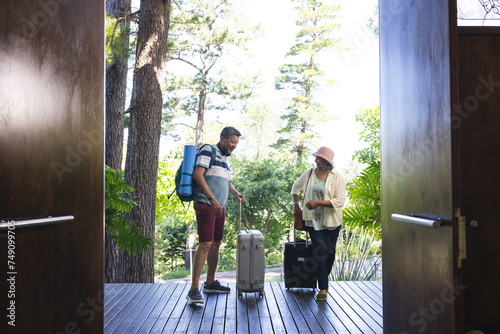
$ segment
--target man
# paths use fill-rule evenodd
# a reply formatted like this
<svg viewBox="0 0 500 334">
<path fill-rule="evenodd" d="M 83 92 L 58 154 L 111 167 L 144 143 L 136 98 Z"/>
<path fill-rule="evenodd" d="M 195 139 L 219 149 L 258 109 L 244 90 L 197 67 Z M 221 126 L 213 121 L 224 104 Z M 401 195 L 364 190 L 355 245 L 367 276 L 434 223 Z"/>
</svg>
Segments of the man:
<svg viewBox="0 0 500 334">
<path fill-rule="evenodd" d="M 195 165 L 193 178 L 198 187 L 194 191 L 194 208 L 196 213 L 199 243 L 193 260 L 191 288 L 186 297 L 188 301 L 195 303 L 204 303 L 204 300 L 198 288 L 200 276 L 205 263 L 207 263 L 207 277 L 202 288 L 204 293 L 229 293 L 231 288 L 221 285 L 215 278 L 215 274 L 219 256 L 219 249 L 223 237 L 225 220 L 225 205 L 229 192 L 239 200 L 245 201 L 245 197 L 236 190 L 231 182 L 230 169 L 228 163 L 228 158 L 237 146 L 241 133 L 233 127 L 228 126 L 222 130 L 218 144 L 205 146 L 199 153 Z M 212 146 L 216 153 L 211 169 L 209 165 L 212 157 Z"/>
</svg>

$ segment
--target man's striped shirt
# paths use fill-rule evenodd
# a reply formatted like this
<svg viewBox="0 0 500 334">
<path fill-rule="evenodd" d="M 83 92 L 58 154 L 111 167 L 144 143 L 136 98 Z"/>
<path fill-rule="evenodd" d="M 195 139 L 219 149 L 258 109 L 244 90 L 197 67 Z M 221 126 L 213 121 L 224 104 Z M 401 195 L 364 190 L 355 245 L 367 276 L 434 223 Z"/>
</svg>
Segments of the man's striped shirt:
<svg viewBox="0 0 500 334">
<path fill-rule="evenodd" d="M 231 180 L 230 167 L 228 163 L 228 157 L 223 155 L 215 143 L 214 145 L 205 145 L 199 153 L 195 163 L 195 167 L 200 166 L 208 169 L 206 172 L 204 176 L 207 185 L 214 195 L 218 203 L 222 206 L 224 206 L 228 198 L 229 192 L 229 183 Z M 194 202 L 202 202 L 210 204 L 210 202 L 205 195 L 204 196 L 196 186 L 194 193 L 195 193 Z M 212 154 L 212 147 L 215 148 L 216 153 L 212 167 L 208 170 Z"/>
</svg>

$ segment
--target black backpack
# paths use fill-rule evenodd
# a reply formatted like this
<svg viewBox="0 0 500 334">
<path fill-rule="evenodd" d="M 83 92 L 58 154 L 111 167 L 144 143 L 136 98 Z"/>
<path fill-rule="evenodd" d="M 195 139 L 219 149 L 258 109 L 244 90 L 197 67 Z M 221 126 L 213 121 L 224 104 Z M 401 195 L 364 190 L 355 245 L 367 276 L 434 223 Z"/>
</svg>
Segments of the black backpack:
<svg viewBox="0 0 500 334">
<path fill-rule="evenodd" d="M 184 202 L 191 202 L 194 198 L 194 190 L 191 195 L 183 195 L 179 193 L 179 191 L 181 184 L 182 168 L 185 160 L 183 160 L 175 175 L 175 188 L 172 192 L 168 197 L 169 200 L 172 195 L 175 192 L 180 200 Z M 202 150 L 204 146 L 209 145 L 212 149 L 212 153 L 211 158 L 208 169 L 205 170 L 204 174 L 211 168 L 215 160 L 216 152 L 215 148 L 209 144 L 203 144 L 197 151 L 196 157 L 193 164 L 195 164 L 200 151 Z M 197 188 L 196 182 L 192 179 L 192 175 L 187 174 L 191 177 L 193 190 L 196 186 Z"/>
</svg>

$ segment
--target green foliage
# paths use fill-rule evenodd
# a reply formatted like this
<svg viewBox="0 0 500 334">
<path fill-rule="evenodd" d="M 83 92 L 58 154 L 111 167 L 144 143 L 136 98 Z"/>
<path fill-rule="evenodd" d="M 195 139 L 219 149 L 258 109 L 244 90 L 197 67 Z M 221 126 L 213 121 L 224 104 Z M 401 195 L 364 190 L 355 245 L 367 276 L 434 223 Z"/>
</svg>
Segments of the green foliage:
<svg viewBox="0 0 500 334">
<path fill-rule="evenodd" d="M 174 191 L 175 187 L 175 174 L 182 161 L 182 156 L 178 159 L 168 159 L 165 161 L 160 161 L 158 168 L 157 186 L 156 205 L 156 216 L 157 222 L 170 217 L 172 213 L 175 213 L 175 220 L 185 223 L 195 220 L 194 210 L 192 205 L 188 205 L 179 200 Z"/>
<path fill-rule="evenodd" d="M 133 198 L 128 196 L 134 189 L 124 182 L 124 171 L 116 171 L 108 166 L 106 166 L 105 173 L 105 222 L 106 230 L 118 246 L 121 252 L 125 251 L 136 256 L 136 252 L 146 253 L 152 244 L 152 239 L 141 234 L 142 229 L 135 226 L 135 222 L 129 225 L 124 214 L 132 209 L 133 206 L 138 204 Z"/>
<path fill-rule="evenodd" d="M 280 156 L 276 154 L 272 157 L 257 159 L 240 158 L 231 162 L 233 183 L 238 190 L 247 197 L 242 206 L 242 228 L 256 229 L 263 232 L 265 239 L 266 255 L 279 247 L 278 238 L 288 232 L 293 221 L 293 211 L 292 198 L 290 191 L 293 183 L 307 168 L 305 163 L 298 164 L 292 157 Z M 226 206 L 227 217 L 225 242 L 231 247 L 235 248 L 236 233 L 238 228 L 239 210 L 239 204 L 232 196 Z"/>
<path fill-rule="evenodd" d="M 377 279 L 376 275 L 380 265 L 381 240 L 380 242 L 373 231 L 364 229 L 354 230 L 347 227 L 343 227 L 340 232 L 337 244 L 336 261 L 330 275 L 330 279 L 336 281 L 361 281 Z"/>
<path fill-rule="evenodd" d="M 236 57 L 243 58 L 241 54 L 246 52 L 246 45 L 254 37 L 257 27 L 248 26 L 243 15 L 236 12 L 232 2 L 227 0 L 192 0 L 172 7 L 171 22 L 169 33 L 170 43 L 167 66 L 172 68 L 167 74 L 165 111 L 170 119 L 175 116 L 197 114 L 202 117 L 206 111 L 219 111 L 229 109 L 234 106 L 234 102 L 244 100 L 250 97 L 254 89 L 259 83 L 258 75 L 236 71 L 245 68 L 235 62 Z M 170 135 L 173 124 L 164 119 L 162 132 Z"/>
<path fill-rule="evenodd" d="M 356 151 L 353 158 L 363 163 L 369 164 L 373 161 L 380 160 L 380 107 L 377 106 L 372 109 L 363 109 L 358 111 L 356 115 L 356 121 L 359 122 L 363 125 L 363 129 L 360 133 L 360 139 L 369 144 L 369 147 Z"/>
<path fill-rule="evenodd" d="M 266 264 L 266 268 L 280 267 L 282 264 L 282 255 L 279 249 L 279 247 L 277 250 L 270 252 L 267 253 L 266 256 L 265 260 Z M 283 250 L 284 252 L 284 247 Z"/>
<path fill-rule="evenodd" d="M 223 244 L 220 249 L 219 256 L 219 260 L 218 264 L 217 269 L 218 272 L 223 271 L 231 271 L 236 269 L 236 247 L 231 247 L 227 245 L 229 244 Z M 225 241 L 229 240 L 227 237 L 225 237 Z M 229 241 L 233 241 L 233 239 L 232 239 Z"/>
<path fill-rule="evenodd" d="M 343 210 L 343 215 L 345 224 L 353 228 L 364 228 L 374 231 L 377 238 L 381 238 L 381 197 L 380 152 L 380 108 L 378 106 L 372 109 L 365 109 L 358 111 L 355 119 L 363 124 L 363 131 L 360 132 L 360 138 L 370 145 L 366 148 L 355 152 L 353 158 L 364 164 L 368 164 L 357 177 L 347 184 L 347 188 L 349 196 L 349 204 Z"/>
<path fill-rule="evenodd" d="M 106 66 L 109 66 L 117 59 L 123 62 L 126 62 L 131 54 L 135 49 L 134 45 L 129 42 L 130 33 L 131 31 L 125 20 L 114 18 L 106 14 L 106 24 L 105 28 L 106 38 L 106 46 L 105 50 L 106 60 Z"/>
<path fill-rule="evenodd" d="M 182 278 L 187 277 L 190 275 L 190 271 L 184 270 L 180 270 L 176 271 L 166 272 L 157 277 L 163 280 L 168 280 Z"/>
<path fill-rule="evenodd" d="M 380 176 L 380 161 L 374 161 L 362 171 L 360 175 L 347 185 L 350 201 L 348 206 L 343 209 L 343 219 L 346 224 L 352 228 L 364 228 L 375 232 L 377 237 L 381 238 L 381 199 Z"/>
<path fill-rule="evenodd" d="M 186 242 L 188 236 L 194 227 L 190 226 L 195 218 L 194 210 L 192 205 L 188 205 L 180 201 L 174 191 L 175 187 L 175 174 L 181 163 L 181 157 L 177 159 L 172 158 L 159 162 L 157 185 L 156 210 L 155 239 L 155 277 L 163 277 L 167 272 L 179 270 L 184 267 Z"/>
<path fill-rule="evenodd" d="M 280 117 L 287 123 L 280 131 L 281 136 L 273 147 L 279 149 L 288 149 L 292 148 L 292 152 L 297 152 L 299 157 L 309 150 L 308 146 L 312 145 L 311 141 L 315 136 L 314 125 L 329 119 L 322 106 L 315 101 L 315 95 L 322 86 L 330 85 L 333 81 L 327 78 L 323 78 L 324 74 L 317 61 L 321 53 L 328 50 L 341 49 L 340 39 L 334 35 L 341 29 L 338 13 L 340 9 L 340 5 L 324 5 L 321 1 L 311 0 L 297 0 L 298 4 L 299 18 L 295 24 L 301 29 L 296 35 L 296 44 L 292 46 L 286 56 L 292 57 L 299 62 L 285 64 L 279 67 L 280 75 L 276 77 L 275 86 L 276 90 L 291 90 L 295 96 L 289 100 L 287 109 L 289 113 Z"/>
<path fill-rule="evenodd" d="M 174 211 L 170 216 L 163 219 L 155 224 L 155 273 L 163 273 L 167 271 L 171 271 L 178 270 L 184 266 L 184 260 L 186 241 L 188 237 L 190 224 L 186 222 L 182 222 Z"/>
</svg>

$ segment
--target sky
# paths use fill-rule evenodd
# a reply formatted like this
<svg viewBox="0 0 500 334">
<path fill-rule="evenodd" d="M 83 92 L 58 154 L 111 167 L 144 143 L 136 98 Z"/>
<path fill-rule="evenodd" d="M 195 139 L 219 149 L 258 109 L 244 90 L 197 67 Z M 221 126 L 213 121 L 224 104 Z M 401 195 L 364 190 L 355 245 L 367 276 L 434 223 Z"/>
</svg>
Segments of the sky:
<svg viewBox="0 0 500 334">
<path fill-rule="evenodd" d="M 342 43 L 350 47 L 351 51 L 338 51 L 325 56 L 322 61 L 322 65 L 326 73 L 338 82 L 338 86 L 329 88 L 322 93 L 321 102 L 335 120 L 324 124 L 317 129 L 323 137 L 320 146 L 327 146 L 335 151 L 335 161 L 338 168 L 342 169 L 348 166 L 355 151 L 367 145 L 359 142 L 359 133 L 362 129 L 359 123 L 355 121 L 355 112 L 361 109 L 373 108 L 379 104 L 379 75 L 378 40 L 367 27 L 368 19 L 374 15 L 378 0 L 336 0 L 341 5 L 343 18 Z M 295 42 L 295 37 L 289 31 L 297 31 L 295 20 L 296 11 L 292 0 L 234 0 L 249 20 L 255 24 L 259 23 L 266 35 L 255 40 L 252 46 L 254 57 L 254 66 L 267 76 L 267 94 L 262 97 L 270 102 L 278 95 L 274 89 L 274 77 L 279 73 L 277 67 L 287 62 L 284 56 Z M 173 143 L 164 137 L 161 142 L 161 149 L 160 156 L 167 154 Z M 138 7 L 139 0 L 133 0 L 132 7 Z M 323 1 L 327 3 L 332 1 Z"/>
</svg>

